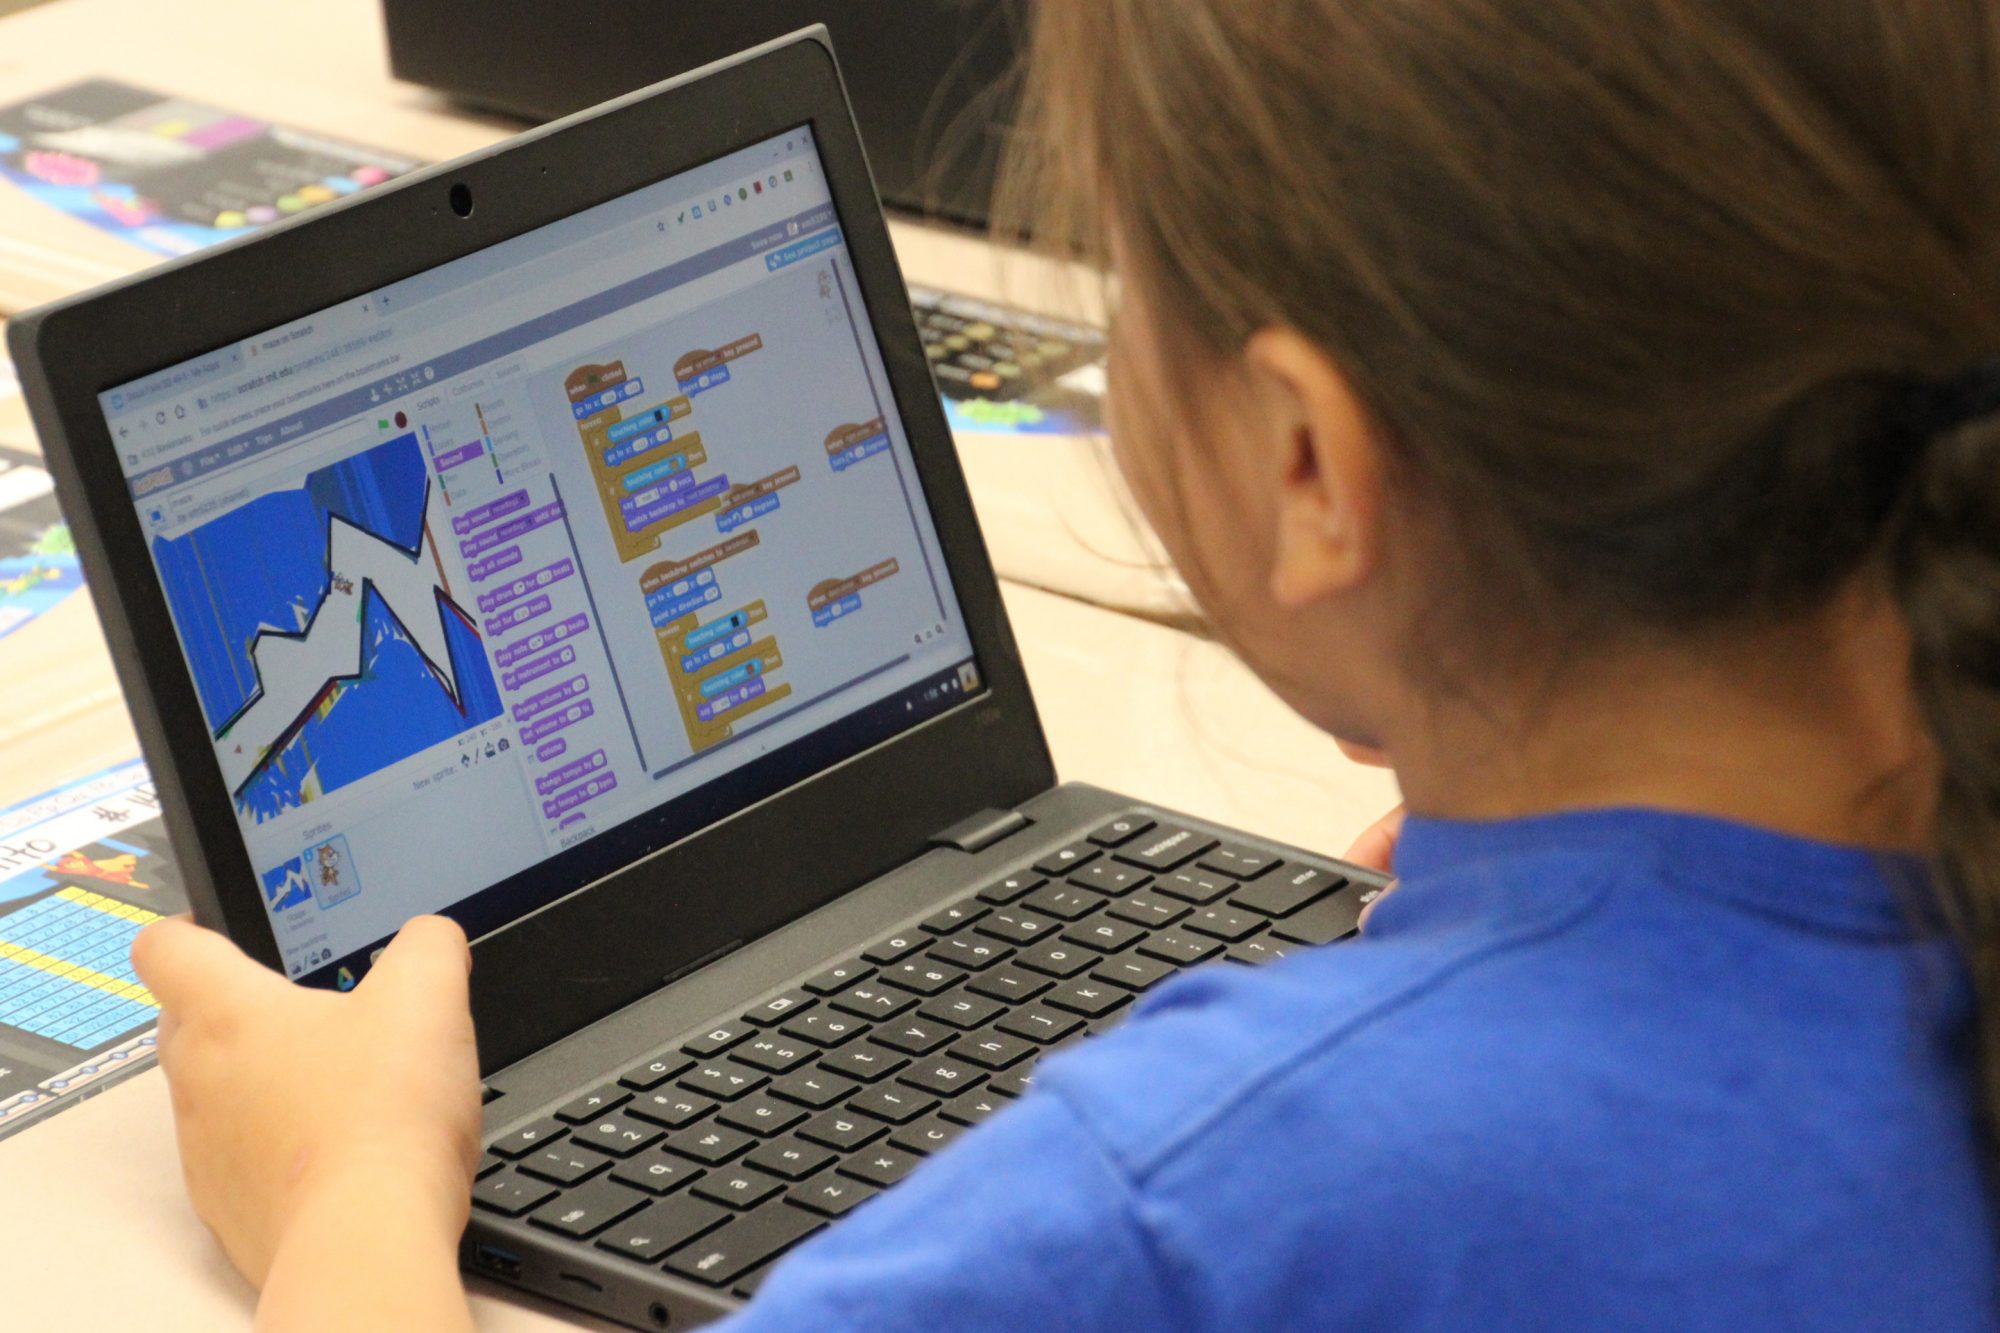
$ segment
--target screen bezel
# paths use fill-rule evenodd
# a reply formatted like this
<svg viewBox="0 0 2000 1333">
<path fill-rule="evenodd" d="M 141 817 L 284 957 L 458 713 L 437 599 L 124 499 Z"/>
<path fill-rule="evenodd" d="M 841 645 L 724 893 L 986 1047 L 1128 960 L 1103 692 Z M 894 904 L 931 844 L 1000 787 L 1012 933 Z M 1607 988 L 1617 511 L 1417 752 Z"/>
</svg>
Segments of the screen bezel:
<svg viewBox="0 0 2000 1333">
<path fill-rule="evenodd" d="M 689 967 L 766 933 L 922 853 L 930 835 L 981 808 L 1014 806 L 1053 784 L 1054 772 L 949 433 L 915 329 L 905 288 L 824 30 L 810 30 L 323 209 L 311 216 L 16 320 L 9 337 L 85 567 L 199 919 L 226 932 L 262 963 L 279 966 L 278 946 L 108 428 L 97 406 L 100 392 L 519 235 L 801 125 L 810 126 L 986 689 L 968 702 L 561 895 L 474 944 L 473 1001 L 484 1070 L 497 1069 L 643 995 Z M 476 202 L 469 218 L 454 213 L 447 194 L 462 183 Z M 875 793 L 865 822 L 854 819 L 856 791 Z"/>
</svg>

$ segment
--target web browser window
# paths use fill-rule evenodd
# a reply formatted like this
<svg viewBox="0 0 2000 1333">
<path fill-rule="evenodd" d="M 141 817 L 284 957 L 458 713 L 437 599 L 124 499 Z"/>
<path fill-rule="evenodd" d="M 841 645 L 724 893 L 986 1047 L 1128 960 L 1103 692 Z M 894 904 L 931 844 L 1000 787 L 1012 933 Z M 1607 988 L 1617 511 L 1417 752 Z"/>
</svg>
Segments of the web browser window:
<svg viewBox="0 0 2000 1333">
<path fill-rule="evenodd" d="M 810 131 L 800 128 L 465 258 L 106 392 L 100 397 L 288 973 L 345 984 L 410 915 L 450 909 L 477 933 L 543 904 L 494 890 L 525 870 L 677 801 L 692 810 L 705 783 L 810 736 L 830 759 L 850 754 L 957 703 L 981 683 Z"/>
</svg>

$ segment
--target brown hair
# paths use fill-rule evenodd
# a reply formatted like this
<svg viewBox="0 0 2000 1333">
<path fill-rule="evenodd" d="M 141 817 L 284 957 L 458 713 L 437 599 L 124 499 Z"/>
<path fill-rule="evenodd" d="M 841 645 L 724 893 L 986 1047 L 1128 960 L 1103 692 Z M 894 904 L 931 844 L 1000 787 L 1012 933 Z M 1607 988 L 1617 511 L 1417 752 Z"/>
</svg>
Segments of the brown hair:
<svg viewBox="0 0 2000 1333">
<path fill-rule="evenodd" d="M 1402 489 L 1439 509 L 1480 563 L 1453 572 L 1518 623 L 1682 633 L 1809 614 L 1864 572 L 1885 577 L 1913 630 L 1917 699 L 1942 756 L 1934 894 L 1963 944 L 1979 996 L 1986 1104 L 2000 1107 L 2000 415 L 1927 437 L 1901 427 L 1914 392 L 2000 354 L 2000 6 L 1978 0 L 1047 0 L 1039 6 L 1011 191 L 1014 209 L 1030 198 L 1044 235 L 1075 237 L 1102 258 L 1114 236 L 1180 363 L 1227 359 L 1259 328 L 1287 325 L 1314 339 L 1340 365 L 1380 428 Z"/>
</svg>

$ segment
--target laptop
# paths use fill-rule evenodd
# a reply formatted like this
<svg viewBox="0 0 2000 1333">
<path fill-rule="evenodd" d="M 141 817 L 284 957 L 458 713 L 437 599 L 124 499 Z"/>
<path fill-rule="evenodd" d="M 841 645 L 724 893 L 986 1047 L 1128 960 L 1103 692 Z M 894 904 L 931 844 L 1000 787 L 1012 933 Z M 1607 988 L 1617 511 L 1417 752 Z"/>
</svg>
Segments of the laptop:
<svg viewBox="0 0 2000 1333">
<path fill-rule="evenodd" d="M 642 1329 L 686 1328 L 737 1307 L 787 1250 L 871 1200 L 1030 1087 L 1041 1059 L 1123 1021 L 1146 992 L 1193 966 L 1250 965 L 1349 936 L 1381 876 L 1112 793 L 1056 780 L 825 33 L 813 29 L 11 324 L 13 349 L 200 919 L 303 985 L 350 988 L 410 915 L 446 912 L 473 938 L 472 998 L 486 1088 L 485 1143 L 461 1258 L 469 1269 Z"/>
</svg>

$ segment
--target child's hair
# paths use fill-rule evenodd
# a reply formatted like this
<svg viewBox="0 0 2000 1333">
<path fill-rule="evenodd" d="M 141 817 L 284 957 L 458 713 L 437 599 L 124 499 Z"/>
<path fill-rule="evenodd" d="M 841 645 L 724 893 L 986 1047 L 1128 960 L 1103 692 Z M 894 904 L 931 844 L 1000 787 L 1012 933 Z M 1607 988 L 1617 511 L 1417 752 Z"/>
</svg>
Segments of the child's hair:
<svg viewBox="0 0 2000 1333">
<path fill-rule="evenodd" d="M 1861 577 L 1891 589 L 1914 634 L 1913 684 L 1944 769 L 1937 819 L 1935 894 L 1962 943 L 1978 993 L 1987 1116 L 2000 1106 L 2000 416 L 1992 413 L 2000 356 L 2000 5 L 1981 0 L 1047 0 L 1040 4 L 1011 193 L 1033 199 L 1045 234 L 1078 238 L 1142 287 L 1187 401 L 1171 406 L 1198 421 L 1200 374 L 1268 325 L 1296 327 L 1338 362 L 1382 433 L 1398 498 L 1450 523 L 1463 603 L 1564 636 L 1721 632 L 1809 616 Z"/>
</svg>

